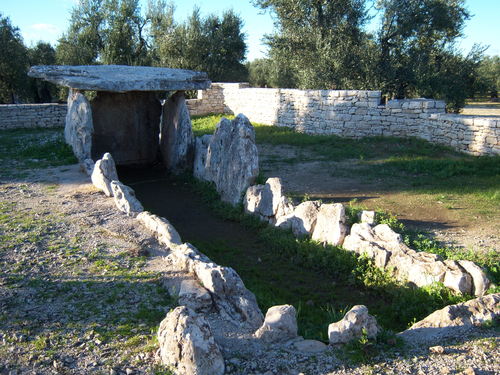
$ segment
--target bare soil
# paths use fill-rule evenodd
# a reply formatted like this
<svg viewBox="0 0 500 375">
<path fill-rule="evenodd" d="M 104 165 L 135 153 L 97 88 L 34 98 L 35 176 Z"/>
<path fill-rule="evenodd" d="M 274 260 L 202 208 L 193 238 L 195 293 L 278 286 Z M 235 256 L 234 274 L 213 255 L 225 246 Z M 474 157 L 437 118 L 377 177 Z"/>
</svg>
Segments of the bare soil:
<svg viewBox="0 0 500 375">
<path fill-rule="evenodd" d="M 486 116 L 490 117 L 493 116 L 500 116 L 500 102 L 482 101 L 477 102 L 469 102 L 462 111 L 461 114 L 465 115 Z"/>
<path fill-rule="evenodd" d="M 368 178 L 354 174 L 345 178 L 345 170 L 356 170 L 358 160 L 352 160 L 337 162 L 330 161 L 280 162 L 280 159 L 300 158 L 299 152 L 291 146 L 277 146 L 266 144 L 259 146 L 261 169 L 266 177 L 280 177 L 283 181 L 286 192 L 293 195 L 306 195 L 312 199 L 345 203 L 355 200 L 356 204 L 371 210 L 382 210 L 393 214 L 409 228 L 428 232 L 432 237 L 446 245 L 480 251 L 492 249 L 500 251 L 500 207 L 493 207 L 485 212 L 465 200 L 449 200 L 446 196 L 441 200 L 436 195 L 415 192 L 403 184 L 385 180 Z M 337 170 L 343 170 L 341 176 L 337 175 Z"/>
</svg>

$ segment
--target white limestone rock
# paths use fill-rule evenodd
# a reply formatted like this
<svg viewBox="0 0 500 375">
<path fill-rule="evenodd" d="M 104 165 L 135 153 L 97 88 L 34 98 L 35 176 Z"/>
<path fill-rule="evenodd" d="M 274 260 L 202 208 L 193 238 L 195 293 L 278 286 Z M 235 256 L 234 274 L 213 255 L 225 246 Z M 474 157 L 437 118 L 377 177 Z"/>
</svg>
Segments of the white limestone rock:
<svg viewBox="0 0 500 375">
<path fill-rule="evenodd" d="M 108 65 L 66 66 L 43 65 L 31 67 L 28 73 L 30 77 L 39 78 L 63 86 L 84 90 L 90 90 L 112 92 L 143 91 L 157 91 L 200 90 L 209 88 L 211 84 L 206 73 L 181 69 L 140 66 Z"/>
<path fill-rule="evenodd" d="M 293 349 L 303 354 L 317 354 L 322 352 L 326 350 L 328 347 L 327 345 L 320 341 L 314 340 L 299 340 L 301 341 L 294 342 L 292 345 Z"/>
<path fill-rule="evenodd" d="M 490 286 L 490 282 L 483 270 L 478 266 L 474 262 L 466 260 L 459 260 L 458 263 L 471 277 L 473 286 L 472 287 L 472 291 L 473 295 L 479 297 L 484 295 Z"/>
<path fill-rule="evenodd" d="M 144 210 L 141 204 L 135 196 L 134 190 L 118 181 L 112 181 L 111 186 L 115 203 L 118 209 L 128 215 L 128 216 L 135 217 Z"/>
<path fill-rule="evenodd" d="M 379 331 L 379 328 L 376 319 L 368 313 L 368 309 L 363 305 L 356 305 L 348 312 L 341 321 L 335 323 L 331 323 L 328 328 L 329 344 L 338 344 L 347 343 L 353 340 L 361 337 L 364 330 L 366 333 L 368 338 L 375 338 Z"/>
<path fill-rule="evenodd" d="M 195 139 L 195 152 L 194 159 L 193 174 L 196 179 L 206 180 L 205 175 L 205 167 L 208 148 L 212 135 L 204 135 Z"/>
<path fill-rule="evenodd" d="M 173 366 L 178 374 L 203 375 L 223 375 L 225 370 L 224 361 L 221 351 L 214 338 L 210 327 L 208 323 L 202 315 L 198 315 L 192 310 L 185 306 L 179 306 L 167 314 L 165 318 L 161 323 L 158 331 L 159 351 L 160 357 L 163 364 L 169 366 Z"/>
<path fill-rule="evenodd" d="M 462 338 L 468 335 L 473 328 L 498 319 L 500 318 L 500 293 L 496 293 L 476 298 L 463 303 L 447 306 L 442 309 L 435 311 L 420 321 L 414 324 L 408 329 L 399 334 L 407 343 L 419 346 L 423 344 L 428 346 L 442 343 L 444 339 L 453 338 Z"/>
<path fill-rule="evenodd" d="M 374 211 L 363 210 L 360 214 L 360 220 L 362 223 L 366 223 L 370 225 L 375 225 L 376 223 L 376 212 Z"/>
<path fill-rule="evenodd" d="M 255 332 L 255 336 L 267 343 L 283 342 L 297 337 L 297 328 L 296 311 L 294 307 L 290 305 L 280 305 L 269 308 L 266 314 L 264 322 L 260 328 Z"/>
<path fill-rule="evenodd" d="M 447 269 L 444 276 L 443 283 L 445 286 L 459 293 L 463 293 L 472 294 L 472 280 L 471 276 L 467 273 L 460 267 L 456 261 L 450 260 L 445 260 L 444 263 L 446 265 Z"/>
<path fill-rule="evenodd" d="M 289 214 L 293 211 L 293 205 L 283 193 L 283 189 L 281 179 L 277 178 L 269 178 L 264 185 L 257 185 L 251 186 L 247 189 L 243 203 L 244 205 L 245 212 L 259 216 L 260 220 L 268 221 L 273 224 L 276 222 L 279 217 Z"/>
<path fill-rule="evenodd" d="M 276 222 L 275 226 L 285 229 L 291 229 L 295 236 L 299 237 L 313 233 L 315 227 L 320 206 L 321 205 L 319 201 L 307 201 L 296 206 L 293 212 L 287 215 L 279 217 Z"/>
<path fill-rule="evenodd" d="M 196 280 L 187 278 L 181 282 L 178 294 L 178 303 L 181 305 L 186 306 L 197 312 L 205 312 L 210 310 L 212 306 L 212 299 L 211 295 L 208 290 L 201 286 Z"/>
<path fill-rule="evenodd" d="M 346 219 L 344 206 L 339 203 L 334 204 L 322 204 L 319 210 L 315 227 L 312 235 L 312 239 L 328 245 L 338 246 L 342 244 L 347 233 Z"/>
<path fill-rule="evenodd" d="M 167 170 L 177 173 L 192 168 L 194 148 L 194 137 L 189 112 L 183 92 L 177 92 L 169 98 L 164 105 L 161 125 L 160 152 L 164 164 Z"/>
<path fill-rule="evenodd" d="M 174 245 L 181 245 L 182 241 L 180 236 L 172 224 L 166 219 L 153 214 L 147 211 L 143 211 L 137 215 L 137 220 L 153 233 L 160 243 L 170 247 Z"/>
<path fill-rule="evenodd" d="M 83 163 L 87 159 L 91 159 L 92 138 L 93 130 L 92 112 L 90 104 L 86 97 L 81 93 L 75 90 L 69 90 L 67 102 L 68 110 L 66 117 L 64 134 L 66 142 L 71 146 L 75 155 L 79 161 Z"/>
<path fill-rule="evenodd" d="M 91 177 L 92 182 L 96 188 L 100 189 L 104 192 L 106 196 L 110 197 L 114 196 L 111 187 L 111 181 L 116 180 L 117 182 L 118 177 L 115 164 L 111 154 L 105 153 L 102 158 L 98 160 L 95 164 Z"/>
<path fill-rule="evenodd" d="M 203 179 L 214 182 L 216 189 L 219 193 L 222 200 L 231 204 L 236 205 L 240 203 L 243 195 L 251 184 L 253 184 L 259 172 L 258 161 L 258 151 L 255 142 L 255 133 L 253 127 L 248 120 L 243 114 L 239 114 L 233 121 L 223 118 L 217 126 L 208 146 Z"/>
</svg>

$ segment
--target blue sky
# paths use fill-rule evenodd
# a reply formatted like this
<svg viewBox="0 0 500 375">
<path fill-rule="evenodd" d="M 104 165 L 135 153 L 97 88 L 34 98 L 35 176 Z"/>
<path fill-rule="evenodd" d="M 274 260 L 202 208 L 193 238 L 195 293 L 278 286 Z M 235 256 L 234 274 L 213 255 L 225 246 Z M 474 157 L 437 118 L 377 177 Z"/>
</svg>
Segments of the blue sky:
<svg viewBox="0 0 500 375">
<path fill-rule="evenodd" d="M 71 8 L 76 4 L 78 0 L 0 0 L 0 12 L 11 19 L 12 24 L 19 27 L 27 45 L 43 40 L 55 44 L 57 40 L 67 28 Z M 214 13 L 219 15 L 225 10 L 231 8 L 244 19 L 244 31 L 247 37 L 248 52 L 247 59 L 252 60 L 256 58 L 265 56 L 266 48 L 261 42 L 262 36 L 273 31 L 273 23 L 269 14 L 265 14 L 251 4 L 250 0 L 174 0 L 176 8 L 175 17 L 177 21 L 182 21 L 190 14 L 195 4 L 200 7 L 202 14 Z M 490 55 L 500 55 L 500 0 L 466 0 L 466 6 L 474 16 L 467 24 L 465 31 L 465 39 L 460 42 L 460 46 L 466 53 L 475 42 L 490 46 L 486 53 Z M 141 0 L 144 9 L 148 0 Z"/>
</svg>

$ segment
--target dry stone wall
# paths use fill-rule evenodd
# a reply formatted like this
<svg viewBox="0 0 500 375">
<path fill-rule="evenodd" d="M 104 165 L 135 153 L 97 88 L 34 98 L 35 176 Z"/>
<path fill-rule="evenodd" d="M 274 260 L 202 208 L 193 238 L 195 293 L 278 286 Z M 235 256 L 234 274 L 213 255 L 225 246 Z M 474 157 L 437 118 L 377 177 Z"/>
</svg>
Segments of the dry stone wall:
<svg viewBox="0 0 500 375">
<path fill-rule="evenodd" d="M 390 101 L 385 105 L 381 105 L 381 91 L 345 90 L 311 90 L 251 88 L 246 83 L 214 83 L 209 90 L 199 91 L 198 98 L 187 102 L 192 114 L 201 115 L 212 113 L 244 113 L 252 122 L 293 128 L 297 131 L 312 134 L 332 134 L 350 138 L 358 138 L 366 136 L 384 136 L 415 137 L 452 147 L 457 150 L 476 155 L 491 155 L 500 154 L 500 118 L 494 117 L 454 115 L 445 113 L 445 105 L 443 101 L 423 99 L 397 100 Z"/>
<path fill-rule="evenodd" d="M 55 127 L 64 127 L 65 118 L 67 110 L 67 106 L 64 104 L 56 104 L 51 103 L 47 104 L 24 104 L 0 105 L 0 129 L 31 128 L 42 127 L 46 128 Z"/>
</svg>

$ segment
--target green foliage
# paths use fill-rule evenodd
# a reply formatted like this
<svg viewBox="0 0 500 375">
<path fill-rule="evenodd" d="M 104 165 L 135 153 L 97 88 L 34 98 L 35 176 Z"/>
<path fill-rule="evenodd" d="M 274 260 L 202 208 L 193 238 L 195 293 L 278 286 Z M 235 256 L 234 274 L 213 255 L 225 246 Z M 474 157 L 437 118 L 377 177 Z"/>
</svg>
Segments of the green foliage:
<svg viewBox="0 0 500 375">
<path fill-rule="evenodd" d="M 481 62 L 478 69 L 481 81 L 481 83 L 477 90 L 479 94 L 492 97 L 498 97 L 498 93 L 500 90 L 500 56 L 496 55 L 497 56 L 486 56 Z"/>
<path fill-rule="evenodd" d="M 249 74 L 249 82 L 251 86 L 256 87 L 272 87 L 271 79 L 272 65 L 272 60 L 265 58 L 256 59 L 246 64 Z"/>
<path fill-rule="evenodd" d="M 26 72 L 28 63 L 27 54 L 19 29 L 13 26 L 9 18 L 3 16 L 0 12 L 0 104 L 13 103 L 26 96 L 27 92 L 27 81 Z"/>
<path fill-rule="evenodd" d="M 39 79 L 29 78 L 30 98 L 33 103 L 44 103 L 51 102 L 57 97 L 58 89 L 54 84 Z M 36 45 L 28 49 L 29 66 L 42 65 L 52 65 L 56 64 L 56 50 L 48 43 L 39 41 Z"/>
<path fill-rule="evenodd" d="M 154 63 L 159 65 L 207 72 L 212 81 L 240 81 L 248 79 L 246 68 L 243 64 L 246 52 L 245 36 L 242 31 L 243 20 L 231 10 L 224 12 L 221 18 L 212 14 L 205 18 L 201 17 L 199 9 L 195 8 L 191 16 L 185 23 L 176 25 L 169 34 L 157 35 L 155 41 L 157 45 L 156 53 L 158 60 Z"/>
</svg>

